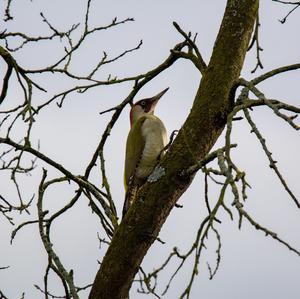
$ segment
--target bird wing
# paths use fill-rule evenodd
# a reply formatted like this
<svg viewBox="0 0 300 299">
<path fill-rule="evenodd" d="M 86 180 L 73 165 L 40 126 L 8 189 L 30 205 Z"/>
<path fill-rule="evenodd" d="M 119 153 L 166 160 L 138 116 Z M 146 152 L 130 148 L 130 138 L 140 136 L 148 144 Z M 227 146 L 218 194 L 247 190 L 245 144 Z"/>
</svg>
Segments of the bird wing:
<svg viewBox="0 0 300 299">
<path fill-rule="evenodd" d="M 140 159 L 141 155 L 142 155 L 145 144 L 145 142 L 144 138 L 142 134 L 141 127 L 145 121 L 146 117 L 141 117 L 133 124 L 127 138 L 126 149 L 125 166 L 124 175 L 124 179 L 125 191 L 130 182 L 130 180 L 133 176 Z"/>
<path fill-rule="evenodd" d="M 148 177 L 158 162 L 160 156 L 167 142 L 167 135 L 165 127 L 162 122 L 159 118 L 153 115 L 147 115 L 147 117 L 143 123 L 141 127 L 142 136 L 144 137 L 145 143 L 142 155 L 137 169 L 135 174 L 137 177 L 144 178 Z"/>
</svg>

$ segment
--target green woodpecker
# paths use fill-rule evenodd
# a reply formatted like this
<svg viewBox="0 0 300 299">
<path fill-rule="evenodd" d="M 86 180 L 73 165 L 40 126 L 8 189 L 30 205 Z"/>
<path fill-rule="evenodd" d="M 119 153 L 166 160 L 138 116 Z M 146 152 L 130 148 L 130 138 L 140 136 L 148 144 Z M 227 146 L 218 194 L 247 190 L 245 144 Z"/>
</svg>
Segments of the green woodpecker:
<svg viewBox="0 0 300 299">
<path fill-rule="evenodd" d="M 156 165 L 167 143 L 167 135 L 165 126 L 159 118 L 154 115 L 154 111 L 157 103 L 161 97 L 165 94 L 168 89 L 167 88 L 153 97 L 141 100 L 132 105 L 130 113 L 130 120 L 131 128 L 127 138 L 124 177 L 124 182 L 126 194 L 123 209 L 123 217 L 129 208 L 139 187 L 144 183 L 147 178 L 151 173 Z"/>
</svg>

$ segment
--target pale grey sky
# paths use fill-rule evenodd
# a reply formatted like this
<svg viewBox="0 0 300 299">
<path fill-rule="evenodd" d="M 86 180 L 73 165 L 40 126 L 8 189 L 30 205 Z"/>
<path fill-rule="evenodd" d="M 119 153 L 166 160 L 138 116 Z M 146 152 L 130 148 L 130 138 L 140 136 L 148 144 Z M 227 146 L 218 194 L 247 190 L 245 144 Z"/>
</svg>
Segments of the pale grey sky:
<svg viewBox="0 0 300 299">
<path fill-rule="evenodd" d="M 222 0 L 208 1 L 144 1 L 131 0 L 127 1 L 93 1 L 90 23 L 96 25 L 107 24 L 116 16 L 120 19 L 134 16 L 135 21 L 99 34 L 83 44 L 80 55 L 73 67 L 74 71 L 86 73 L 105 50 L 111 57 L 137 45 L 141 38 L 144 43 L 140 50 L 129 55 L 115 64 L 106 66 L 99 74 L 99 78 L 106 79 L 109 73 L 122 77 L 147 71 L 159 64 L 168 56 L 169 50 L 182 39 L 171 24 L 175 20 L 187 31 L 198 32 L 198 45 L 207 63 L 221 21 L 226 1 Z M 221 212 L 222 225 L 218 226 L 222 239 L 222 259 L 219 270 L 214 279 L 210 281 L 206 262 L 215 263 L 216 243 L 213 236 L 209 239 L 199 267 L 200 271 L 193 288 L 191 298 L 227 299 L 282 298 L 297 299 L 300 295 L 299 284 L 300 258 L 269 237 L 256 230 L 245 221 L 240 232 L 237 226 L 238 215 L 234 212 L 235 222 L 231 222 L 227 214 Z M 124 99 L 131 89 L 131 85 L 126 84 L 118 86 L 97 88 L 83 94 L 74 94 L 67 99 L 61 110 L 54 105 L 44 110 L 38 117 L 33 133 L 35 140 L 40 140 L 42 151 L 63 164 L 74 173 L 81 173 L 95 148 L 111 114 L 100 116 L 99 112 L 114 106 Z M 248 191 L 248 200 L 244 206 L 260 223 L 275 231 L 296 248 L 300 249 L 299 227 L 300 221 L 299 212 L 268 166 L 268 161 L 246 122 L 235 123 L 232 140 L 239 144 L 233 155 L 241 169 L 245 170 L 252 189 Z M 20 231 L 12 245 L 8 244 L 12 228 L 5 219 L 0 218 L 0 267 L 10 265 L 9 269 L 0 271 L 0 289 L 10 298 L 20 298 L 24 290 L 26 299 L 44 298 L 34 287 L 34 283 L 42 286 L 47 259 L 39 238 L 37 226 L 27 227 Z M 55 248 L 67 269 L 74 269 L 76 282 L 82 286 L 92 281 L 98 268 L 97 259 L 101 259 L 105 251 L 105 246 L 99 250 L 97 235 L 100 230 L 98 221 L 87 206 L 87 202 L 82 199 L 63 219 L 54 225 L 52 238 Z M 299 62 L 300 40 L 298 30 L 300 26 L 300 10 L 291 15 L 286 24 L 282 25 L 278 20 L 287 13 L 287 7 L 265 0 L 261 4 L 261 14 L 260 43 L 264 50 L 261 54 L 265 69 L 254 74 L 249 73 L 255 64 L 255 51 L 248 54 L 242 76 L 250 79 L 264 72 L 280 66 Z M 175 245 L 184 253 L 195 238 L 196 231 L 205 214 L 203 178 L 200 173 L 195 179 L 193 184 L 180 200 L 184 209 L 173 209 L 159 236 L 166 244 L 154 243 L 143 263 L 144 268 L 149 271 L 159 266 Z M 157 107 L 157 114 L 164 122 L 169 132 L 180 127 L 188 113 L 200 78 L 198 73 L 188 61 L 180 61 L 142 89 L 137 98 L 151 96 L 169 86 L 169 90 Z M 62 31 L 74 23 L 81 22 L 84 16 L 85 0 L 41 1 L 15 1 L 12 5 L 12 12 L 16 21 L 5 23 L 1 20 L 0 28 L 39 35 L 47 33 L 47 27 L 40 21 L 39 12 L 43 11 L 49 20 Z M 298 169 L 300 140 L 299 134 L 265 108 L 256 108 L 253 115 L 292 190 L 300 197 L 300 190 Z M 107 168 L 113 195 L 120 215 L 124 197 L 123 182 L 123 166 L 125 142 L 129 126 L 127 107 L 112 132 L 105 149 Z M 292 104 L 299 105 L 299 70 L 270 79 L 259 86 L 267 97 L 285 100 Z M 46 43 L 24 47 L 24 51 L 15 54 L 18 63 L 27 68 L 42 67 L 53 62 L 58 55 L 53 43 Z M 53 188 L 46 198 L 45 207 L 53 212 L 64 205 L 73 196 L 66 184 L 66 188 Z M 171 299 L 178 298 L 188 282 L 191 271 L 191 263 L 187 263 L 164 298 Z M 22 177 L 22 190 L 28 194 L 36 193 L 42 171 L 38 167 L 31 177 Z M 66 80 L 49 76 L 38 81 L 52 92 L 63 90 L 70 83 Z M 7 176 L 0 173 L 0 189 L 8 195 L 15 196 L 15 192 L 8 183 Z M 9 96 L 11 101 L 4 103 L 3 109 L 21 98 L 21 90 L 12 88 Z M 15 215 L 16 224 L 35 217 L 36 209 L 33 203 L 31 215 Z M 133 299 L 146 298 L 136 292 L 137 285 L 133 285 L 131 295 Z M 59 282 L 55 276 L 52 290 L 62 290 Z M 22 133 L 21 126 L 14 134 L 16 141 Z M 212 187 L 212 202 L 216 201 L 217 191 Z M 1 19 L 6 1 L 2 1 L 0 5 Z M 166 282 L 169 276 L 167 270 L 162 277 L 162 282 Z M 42 93 L 34 99 L 38 102 L 44 100 Z M 222 145 L 225 141 L 222 135 L 217 144 Z M 50 177 L 58 173 L 48 168 Z M 94 182 L 100 181 L 99 176 L 94 174 Z M 5 65 L 0 60 L 0 71 Z M 87 292 L 82 294 L 81 298 L 87 298 Z M 232 202 L 229 192 L 227 202 Z"/>
</svg>

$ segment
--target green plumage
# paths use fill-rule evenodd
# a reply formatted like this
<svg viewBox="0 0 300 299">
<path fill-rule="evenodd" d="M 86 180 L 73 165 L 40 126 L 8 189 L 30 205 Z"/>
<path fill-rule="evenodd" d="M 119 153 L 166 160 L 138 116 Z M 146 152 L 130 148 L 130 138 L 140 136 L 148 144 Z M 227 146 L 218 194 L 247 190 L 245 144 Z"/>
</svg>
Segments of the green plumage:
<svg viewBox="0 0 300 299">
<path fill-rule="evenodd" d="M 135 170 L 142 155 L 144 149 L 145 143 L 145 141 L 142 135 L 142 130 L 141 128 L 143 124 L 147 117 L 146 115 L 141 117 L 135 122 L 133 124 L 127 138 L 126 149 L 125 167 L 124 176 L 124 181 L 125 189 L 127 192 L 127 188 L 130 182 L 130 181 L 134 175 Z"/>
</svg>

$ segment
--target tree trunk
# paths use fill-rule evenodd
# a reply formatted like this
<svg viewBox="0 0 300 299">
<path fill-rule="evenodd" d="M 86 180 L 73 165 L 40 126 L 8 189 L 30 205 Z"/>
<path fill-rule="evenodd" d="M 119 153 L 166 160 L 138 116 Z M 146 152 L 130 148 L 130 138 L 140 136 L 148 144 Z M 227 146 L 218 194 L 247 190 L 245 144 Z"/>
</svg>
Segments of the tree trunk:
<svg viewBox="0 0 300 299">
<path fill-rule="evenodd" d="M 193 177 L 184 177 L 179 174 L 184 170 L 200 161 L 208 154 L 223 130 L 226 123 L 226 117 L 233 107 L 229 96 L 233 85 L 240 74 L 249 42 L 258 9 L 259 0 L 228 0 L 226 8 L 222 22 L 209 64 L 201 80 L 192 109 L 189 115 L 172 146 L 161 162 L 161 169 L 164 173 L 156 182 L 146 183 L 138 193 L 137 197 L 116 232 L 114 236 L 97 274 L 90 294 L 89 299 L 125 299 L 140 265 L 149 248 L 156 238 L 162 226 L 176 202 L 189 186 Z"/>
</svg>

